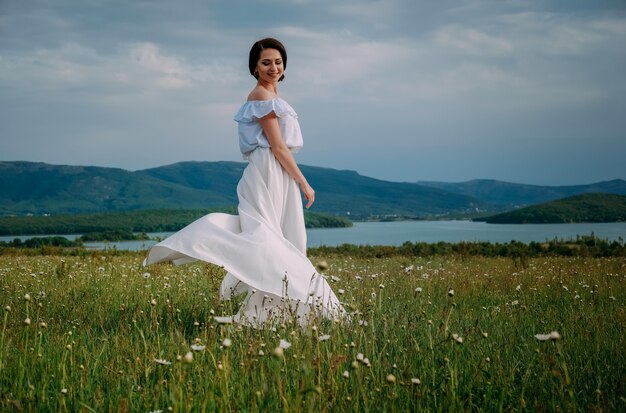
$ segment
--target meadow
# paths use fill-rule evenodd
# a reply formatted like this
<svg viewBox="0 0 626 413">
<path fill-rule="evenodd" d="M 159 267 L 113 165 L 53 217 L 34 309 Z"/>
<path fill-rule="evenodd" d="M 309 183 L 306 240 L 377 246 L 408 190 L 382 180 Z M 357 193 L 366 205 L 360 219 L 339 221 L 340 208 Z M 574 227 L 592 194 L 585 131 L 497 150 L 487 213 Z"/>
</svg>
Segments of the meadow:
<svg viewBox="0 0 626 413">
<path fill-rule="evenodd" d="M 219 322 L 213 317 L 236 313 L 237 300 L 220 302 L 217 292 L 224 271 L 220 267 L 200 263 L 177 267 L 165 264 L 142 268 L 143 253 L 97 252 L 79 255 L 0 255 L 0 300 L 3 310 L 0 344 L 0 411 L 96 412 L 297 411 L 315 412 L 496 411 L 626 411 L 626 258 L 534 257 L 522 261 L 504 257 L 461 256 L 453 254 L 432 257 L 398 256 L 371 258 L 321 252 L 310 259 L 321 264 L 332 286 L 351 314 L 351 322 L 318 320 L 305 329 L 287 323 L 259 330 Z"/>
</svg>

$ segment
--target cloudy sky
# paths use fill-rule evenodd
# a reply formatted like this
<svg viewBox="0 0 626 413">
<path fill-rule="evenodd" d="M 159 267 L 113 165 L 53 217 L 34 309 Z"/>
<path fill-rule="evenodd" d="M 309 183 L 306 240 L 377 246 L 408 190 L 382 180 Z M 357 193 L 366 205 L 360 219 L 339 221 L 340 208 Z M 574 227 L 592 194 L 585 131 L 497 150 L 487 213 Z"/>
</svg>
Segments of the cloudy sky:
<svg viewBox="0 0 626 413">
<path fill-rule="evenodd" d="M 247 73 L 247 55 L 252 42 L 269 35 L 281 39 L 289 51 L 286 78 L 278 91 L 298 111 L 306 145 L 297 156 L 298 163 L 357 171 L 364 175 L 395 181 L 463 181 L 482 177 L 524 183 L 556 185 L 586 183 L 626 177 L 626 1 L 540 0 L 457 1 L 377 0 L 194 0 L 190 1 L 144 0 L 0 0 L 0 160 L 27 160 L 60 164 L 108 166 L 136 170 L 189 160 L 241 160 L 233 116 L 256 81 Z"/>
</svg>

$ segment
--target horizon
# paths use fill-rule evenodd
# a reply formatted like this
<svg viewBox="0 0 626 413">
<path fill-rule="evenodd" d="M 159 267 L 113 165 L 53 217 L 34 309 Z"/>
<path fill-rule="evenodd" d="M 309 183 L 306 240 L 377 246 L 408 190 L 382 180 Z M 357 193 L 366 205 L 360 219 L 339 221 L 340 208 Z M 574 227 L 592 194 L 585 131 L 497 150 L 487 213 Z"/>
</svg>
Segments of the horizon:
<svg viewBox="0 0 626 413">
<path fill-rule="evenodd" d="M 599 2 L 452 0 L 437 2 L 405 0 L 360 1 L 300 0 L 247 1 L 245 8 L 237 1 L 131 2 L 32 1 L 4 0 L 0 6 L 0 160 L 25 159 L 31 162 L 85 165 L 142 170 L 187 160 L 196 161 L 241 161 L 233 117 L 256 81 L 247 73 L 247 55 L 252 42 L 267 35 L 279 38 L 287 46 L 289 61 L 279 92 L 298 112 L 305 143 L 296 159 L 299 164 L 358 171 L 363 175 L 394 182 L 463 182 L 480 178 L 547 186 L 559 186 L 626 178 L 626 116 L 626 48 L 626 2 L 605 0 Z"/>
<path fill-rule="evenodd" d="M 336 168 L 324 166 L 305 164 L 299 164 L 300 166 L 327 169 L 331 169 L 337 171 L 349 171 L 354 172 L 361 176 L 373 179 L 394 183 L 408 183 L 412 184 L 435 183 L 459 184 L 477 181 L 492 181 L 516 185 L 523 185 L 545 187 L 558 187 L 588 185 L 616 181 L 626 181 L 626 179 L 618 177 L 598 181 L 584 182 L 579 182 L 574 184 L 562 185 L 538 184 L 534 183 L 505 181 L 499 179 L 489 178 L 472 178 L 461 181 L 448 181 L 426 180 L 411 181 L 403 180 L 391 180 L 361 173 L 360 171 L 354 169 Z M 51 166 L 88 167 L 94 167 L 108 169 L 121 169 L 130 172 L 137 172 L 185 163 L 214 163 L 225 162 L 246 165 L 246 161 L 227 160 L 203 161 L 181 161 L 140 169 L 129 169 L 121 167 L 96 165 L 78 164 L 56 164 L 40 161 L 16 160 L 0 160 L 0 163 L 17 163 L 21 162 L 26 163 L 43 164 Z"/>
</svg>

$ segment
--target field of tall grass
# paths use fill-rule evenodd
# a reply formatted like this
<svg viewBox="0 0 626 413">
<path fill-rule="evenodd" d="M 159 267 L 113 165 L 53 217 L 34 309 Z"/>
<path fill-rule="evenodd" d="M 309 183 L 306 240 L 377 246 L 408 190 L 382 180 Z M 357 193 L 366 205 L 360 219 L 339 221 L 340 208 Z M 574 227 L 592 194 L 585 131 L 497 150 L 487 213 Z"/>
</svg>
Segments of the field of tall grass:
<svg viewBox="0 0 626 413">
<path fill-rule="evenodd" d="M 331 255 L 313 256 L 313 263 L 327 261 L 325 275 L 351 314 L 351 324 L 322 320 L 305 329 L 289 324 L 258 330 L 217 322 L 214 317 L 236 313 L 237 301 L 220 302 L 217 293 L 223 269 L 202 263 L 178 267 L 165 264 L 142 268 L 143 254 L 102 253 L 80 256 L 0 256 L 0 303 L 3 309 L 0 343 L 0 411 L 98 412 L 285 411 L 331 412 L 348 411 L 626 411 L 626 260 L 622 258 L 531 258 L 523 262 L 502 258 L 444 256 L 431 258 L 407 257 L 365 258 Z"/>
</svg>

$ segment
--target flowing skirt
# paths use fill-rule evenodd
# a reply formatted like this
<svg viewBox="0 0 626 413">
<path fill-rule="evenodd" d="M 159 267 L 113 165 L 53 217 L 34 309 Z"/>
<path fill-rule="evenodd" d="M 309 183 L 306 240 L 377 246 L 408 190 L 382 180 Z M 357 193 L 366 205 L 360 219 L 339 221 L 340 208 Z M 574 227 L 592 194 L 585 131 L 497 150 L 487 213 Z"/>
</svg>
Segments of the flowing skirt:
<svg viewBox="0 0 626 413">
<path fill-rule="evenodd" d="M 312 317 L 339 318 L 345 316 L 343 308 L 324 277 L 318 273 L 306 256 L 306 236 L 301 196 L 297 184 L 278 162 L 269 148 L 257 148 L 248 157 L 249 162 L 237 187 L 239 215 L 216 213 L 205 215 L 151 248 L 143 265 L 171 261 L 177 265 L 201 260 L 221 266 L 227 271 L 220 288 L 221 299 L 229 299 L 238 294 L 246 294 L 239 312 L 233 317 L 233 321 L 257 327 L 269 322 L 284 322 L 295 317 L 300 325 L 307 325 Z"/>
</svg>

